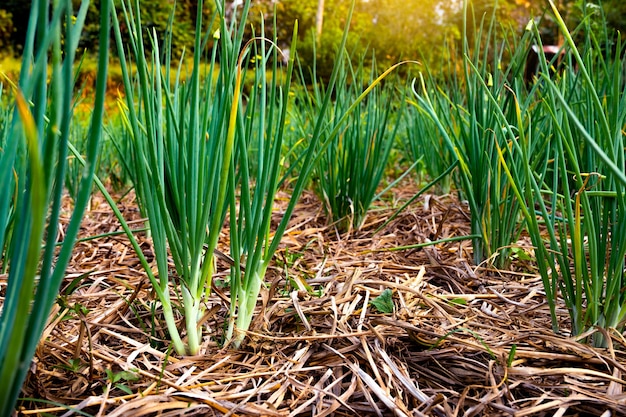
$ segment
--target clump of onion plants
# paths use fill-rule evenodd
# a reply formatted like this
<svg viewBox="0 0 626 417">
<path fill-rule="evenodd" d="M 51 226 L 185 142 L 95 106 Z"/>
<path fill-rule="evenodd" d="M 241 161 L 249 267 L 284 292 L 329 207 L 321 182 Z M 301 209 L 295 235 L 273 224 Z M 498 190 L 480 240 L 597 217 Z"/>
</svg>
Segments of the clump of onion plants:
<svg viewBox="0 0 626 417">
<path fill-rule="evenodd" d="M 427 114 L 423 114 L 418 104 L 414 100 L 409 100 L 408 105 L 405 111 L 404 136 L 404 147 L 407 151 L 408 157 L 413 161 L 417 162 L 415 168 L 420 176 L 424 175 L 426 179 L 433 180 L 440 177 L 454 162 L 453 154 L 447 146 L 433 121 Z M 452 175 L 444 175 L 438 182 L 437 187 L 442 193 L 446 194 L 451 191 L 452 179 Z"/>
<path fill-rule="evenodd" d="M 518 110 L 518 126 L 525 120 L 531 120 L 525 129 L 515 129 L 515 135 L 511 135 L 511 147 L 499 149 L 501 158 L 515 151 L 521 156 L 520 165 L 529 167 L 520 172 L 512 170 L 508 173 L 520 198 L 525 204 L 524 211 L 529 234 L 533 241 L 538 266 L 552 314 L 554 332 L 560 331 L 556 309 L 556 299 L 560 296 L 566 304 L 571 320 L 571 335 L 580 335 L 595 326 L 608 330 L 623 331 L 626 318 L 626 296 L 623 290 L 625 285 L 626 225 L 623 221 L 626 208 L 625 146 L 623 126 L 626 122 L 626 99 L 623 94 L 624 74 L 623 46 L 619 37 L 591 31 L 587 23 L 595 16 L 587 15 L 583 26 L 584 40 L 579 50 L 554 4 L 550 3 L 566 43 L 566 60 L 570 63 L 559 77 L 551 78 L 546 58 L 542 57 L 541 75 L 534 88 L 541 99 L 537 104 L 552 121 L 550 130 L 532 128 L 532 115 L 520 106 Z M 549 135 L 549 141 L 545 143 L 546 161 L 543 170 L 532 169 L 534 156 L 529 150 L 529 144 L 544 135 Z M 588 341 L 597 346 L 607 346 L 606 332 L 592 332 Z M 528 29 L 540 40 L 536 26 L 532 22 Z"/>
<path fill-rule="evenodd" d="M 341 230 L 358 229 L 364 221 L 369 208 L 377 196 L 377 189 L 385 172 L 388 160 L 401 126 L 402 114 L 405 108 L 404 97 L 395 80 L 388 80 L 384 85 L 373 88 L 397 66 L 390 68 L 377 78 L 376 60 L 372 59 L 371 67 L 365 66 L 365 55 L 354 61 L 347 54 L 344 60 L 336 63 L 339 78 L 332 107 L 326 110 L 325 116 L 329 123 L 325 134 L 328 145 L 319 155 L 313 171 L 313 189 L 322 201 L 332 221 L 337 222 Z M 309 120 L 319 115 L 325 89 L 316 76 L 314 62 L 311 91 L 299 91 L 299 105 L 293 109 L 294 118 L 299 121 L 298 128 L 304 138 L 308 137 L 313 126 Z M 305 79 L 301 66 L 300 77 Z M 369 90 L 365 99 L 363 90 Z"/>
<path fill-rule="evenodd" d="M 58 241 L 64 181 L 73 120 L 76 52 L 89 5 L 86 0 L 76 11 L 71 0 L 36 0 L 32 3 L 19 80 L 12 88 L 11 121 L 4 124 L 0 149 L 0 269 L 8 272 L 6 291 L 0 317 L 0 416 L 12 415 L 19 394 L 64 275 L 90 195 L 101 135 L 107 75 L 111 0 L 101 0 L 99 52 L 94 104 L 86 140 L 86 164 L 76 193 L 69 223 L 62 235 L 63 241 Z"/>
<path fill-rule="evenodd" d="M 146 271 L 161 304 L 164 318 L 175 351 L 179 354 L 198 354 L 202 340 L 202 326 L 198 325 L 204 313 L 206 297 L 210 294 L 214 262 L 213 254 L 229 207 L 228 192 L 235 192 L 230 180 L 236 134 L 240 120 L 241 74 L 239 52 L 242 46 L 243 31 L 221 19 L 218 32 L 203 36 L 202 1 L 198 5 L 193 61 L 190 75 L 184 75 L 184 53 L 177 68 L 172 60 L 171 35 L 162 42 L 155 32 L 144 34 L 137 1 L 122 2 L 126 26 L 130 28 L 127 49 L 121 36 L 120 25 L 116 19 L 114 27 L 125 87 L 126 102 L 122 109 L 131 144 L 131 171 L 139 203 L 147 217 L 157 266 L 155 275 L 147 264 Z M 216 45 L 209 53 L 208 69 L 204 73 L 201 64 L 209 39 Z M 218 76 L 213 78 L 218 50 L 221 56 Z M 183 319 L 185 332 L 178 325 L 179 312 Z M 175 268 L 171 271 L 168 262 L 170 254 Z M 131 74 L 133 67 L 127 59 L 134 60 L 136 72 Z M 249 6 L 248 2 L 244 8 L 244 20 Z M 150 45 L 145 44 L 145 38 L 150 39 Z"/>
<path fill-rule="evenodd" d="M 501 120 L 497 116 L 498 112 L 504 114 L 507 120 L 515 120 L 513 101 L 509 92 L 511 87 L 508 80 L 520 78 L 525 60 L 524 48 L 502 40 L 496 27 L 495 14 L 488 25 L 482 20 L 472 46 L 468 43 L 467 29 L 463 44 L 461 74 L 452 76 L 442 85 L 429 73 L 414 84 L 413 90 L 418 110 L 414 117 L 428 119 L 413 126 L 420 130 L 412 133 L 429 139 L 432 147 L 444 145 L 452 156 L 452 163 L 458 160 L 458 168 L 453 178 L 462 199 L 467 201 L 470 210 L 471 233 L 476 236 L 473 240 L 474 262 L 479 264 L 487 260 L 499 267 L 505 267 L 510 263 L 511 244 L 516 242 L 522 229 L 520 202 L 516 199 L 497 153 L 498 147 L 506 148 L 508 139 Z M 520 90 L 525 87 L 522 82 L 512 87 Z M 515 159 L 514 155 L 506 157 Z"/>
<path fill-rule="evenodd" d="M 408 106 L 404 114 L 403 134 L 403 144 L 409 158 L 416 163 L 416 169 L 420 183 L 425 183 L 424 179 L 431 181 L 438 179 L 436 186 L 439 191 L 447 195 L 452 189 L 453 181 L 453 175 L 443 175 L 455 162 L 456 158 L 455 154 L 448 146 L 434 122 L 423 110 L 413 97 L 407 97 Z M 451 87 L 459 86 L 460 81 L 458 80 L 457 65 L 460 59 L 456 56 L 457 48 L 453 43 L 446 42 L 443 49 L 443 55 L 437 73 L 439 77 L 451 77 L 447 85 Z M 438 107 L 439 117 L 444 120 L 449 120 L 451 115 L 444 112 L 454 112 L 454 107 Z M 425 72 L 430 79 L 433 75 L 429 67 L 424 67 Z"/>
<path fill-rule="evenodd" d="M 154 274 L 141 256 L 149 278 L 161 304 L 165 320 L 175 351 L 179 354 L 195 354 L 199 352 L 203 338 L 201 322 L 215 269 L 214 254 L 226 219 L 229 223 L 232 265 L 230 272 L 230 312 L 224 343 L 240 346 L 250 325 L 267 269 L 284 233 L 296 203 L 310 176 L 312 162 L 333 135 L 322 136 L 328 129 L 324 118 L 337 78 L 337 68 L 333 71 L 320 107 L 319 117 L 314 118 L 314 131 L 302 152 L 298 178 L 293 186 L 291 198 L 276 229 L 270 230 L 275 195 L 283 177 L 283 146 L 294 59 L 296 53 L 297 25 L 290 48 L 291 58 L 286 68 L 279 66 L 280 59 L 276 39 L 267 39 L 262 25 L 258 36 L 247 42 L 243 40 L 245 20 L 250 7 L 250 0 L 243 3 L 239 21 L 234 19 L 228 24 L 222 15 L 221 4 L 217 4 L 219 31 L 202 33 L 202 2 L 199 3 L 192 65 L 189 75 L 185 75 L 183 59 L 174 68 L 170 39 L 160 42 L 155 33 L 149 34 L 150 49 L 147 53 L 139 12 L 139 1 L 122 3 L 126 24 L 130 29 L 131 36 L 126 49 L 117 20 L 114 25 L 126 92 L 124 112 L 131 143 L 133 179 L 140 204 L 148 219 L 158 272 Z M 347 35 L 345 31 L 337 58 L 341 63 Z M 253 79 L 252 87 L 244 93 L 244 79 Z M 127 57 L 132 57 L 137 71 L 131 76 L 131 66 Z M 184 319 L 184 330 L 179 327 L 179 318 Z M 171 270 L 168 263 L 170 255 L 173 265 Z M 203 66 L 205 56 L 209 63 Z"/>
</svg>

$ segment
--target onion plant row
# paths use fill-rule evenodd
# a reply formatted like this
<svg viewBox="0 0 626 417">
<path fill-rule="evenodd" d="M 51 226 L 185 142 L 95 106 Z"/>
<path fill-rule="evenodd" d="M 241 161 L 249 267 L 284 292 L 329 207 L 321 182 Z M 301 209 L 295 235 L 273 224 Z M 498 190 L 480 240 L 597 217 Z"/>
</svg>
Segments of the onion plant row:
<svg viewBox="0 0 626 417">
<path fill-rule="evenodd" d="M 626 122 L 626 99 L 624 95 L 624 71 L 623 46 L 618 37 L 594 32 L 588 22 L 595 16 L 588 16 L 579 29 L 584 33 L 583 43 L 577 46 L 555 7 L 551 4 L 565 41 L 566 60 L 569 64 L 558 79 L 550 78 L 545 59 L 541 79 L 535 87 L 545 113 L 552 119 L 551 140 L 546 144 L 545 151 L 550 173 L 541 177 L 527 169 L 524 196 L 527 207 L 538 207 L 541 220 L 545 222 L 547 237 L 543 238 L 535 213 L 526 212 L 529 232 L 537 249 L 538 263 L 546 291 L 546 296 L 553 299 L 560 294 L 567 306 L 571 322 L 571 334 L 578 335 L 584 333 L 596 326 L 606 330 L 617 329 L 621 334 L 626 320 L 626 296 L 623 291 L 625 283 L 626 225 L 623 221 L 626 207 L 626 191 L 624 126 Z M 511 144 L 522 151 L 525 143 L 542 134 L 537 129 L 525 129 Z M 605 332 L 593 332 L 589 339 L 595 346 L 606 346 L 607 341 Z M 530 114 L 519 108 L 518 116 L 521 120 Z M 535 39 L 540 40 L 536 26 L 531 26 Z M 557 320 L 553 312 L 553 327 L 558 330 Z M 523 159 L 528 160 L 532 157 L 525 150 Z M 520 179 L 512 176 L 517 184 Z"/>
<path fill-rule="evenodd" d="M 594 328 L 623 330 L 626 319 L 625 275 L 626 235 L 624 216 L 626 191 L 624 127 L 626 115 L 623 46 L 616 35 L 594 33 L 587 22 L 599 16 L 587 15 L 581 26 L 573 31 L 584 40 L 577 45 L 554 6 L 550 5 L 565 41 L 561 54 L 551 61 L 542 53 L 541 37 L 534 21 L 530 23 L 520 43 L 507 48 L 505 41 L 492 54 L 478 45 L 466 51 L 464 61 L 465 82 L 448 88 L 441 88 L 430 78 L 414 90 L 421 110 L 428 115 L 438 130 L 426 132 L 433 137 L 442 136 L 459 161 L 458 184 L 472 211 L 472 229 L 482 236 L 474 242 L 475 260 L 479 262 L 494 251 L 514 245 L 523 227 L 532 241 L 536 263 L 543 282 L 555 332 L 568 331 L 561 328 L 557 310 L 558 300 L 565 302 L 570 318 L 570 335 L 586 335 L 595 346 L 607 345 L 606 331 L 588 332 Z M 525 58 L 533 44 L 539 45 L 540 67 L 534 80 L 523 80 L 521 75 Z M 485 66 L 489 55 L 498 57 L 498 65 Z M 500 250 L 499 257 L 507 259 L 506 252 Z M 480 60 L 472 59 L 479 53 L 485 54 Z M 554 71 L 559 59 L 559 71 Z"/>
<path fill-rule="evenodd" d="M 75 58 L 88 7 L 86 0 L 75 11 L 71 0 L 36 0 L 32 4 L 19 81 L 10 85 L 12 101 L 12 116 L 4 115 L 0 143 L 0 264 L 3 271 L 8 271 L 8 281 L 0 318 L 0 415 L 11 415 L 37 346 L 63 278 L 90 195 L 102 129 L 108 60 L 109 28 L 111 1 L 101 1 L 99 53 L 94 105 L 86 141 L 86 166 L 83 170 L 68 224 L 61 235 L 59 228 L 63 190 L 75 101 Z"/>
</svg>

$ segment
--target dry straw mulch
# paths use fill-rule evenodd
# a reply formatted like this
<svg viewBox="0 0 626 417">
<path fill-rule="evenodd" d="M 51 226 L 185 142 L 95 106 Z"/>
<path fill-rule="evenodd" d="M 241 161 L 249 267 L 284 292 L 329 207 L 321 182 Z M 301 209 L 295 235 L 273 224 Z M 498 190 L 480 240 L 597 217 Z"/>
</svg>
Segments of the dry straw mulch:
<svg viewBox="0 0 626 417">
<path fill-rule="evenodd" d="M 389 251 L 396 247 L 469 234 L 467 208 L 451 196 L 425 196 L 376 234 L 375 230 L 391 215 L 392 209 L 373 210 L 361 230 L 343 234 L 325 223 L 323 211 L 315 197 L 306 194 L 295 215 L 258 303 L 258 313 L 244 346 L 237 350 L 219 344 L 228 310 L 227 264 L 221 264 L 204 320 L 206 338 L 200 356 L 180 358 L 168 351 L 167 337 L 150 284 L 125 236 L 119 235 L 79 242 L 60 297 L 23 389 L 23 396 L 43 400 L 22 402 L 21 415 L 178 416 L 439 416 L 512 415 L 517 416 L 626 415 L 623 374 L 626 370 L 626 345 L 623 335 L 611 332 L 609 349 L 596 349 L 552 331 L 541 282 L 531 263 L 516 258 L 506 272 L 471 264 L 471 243 L 464 241 L 410 250 Z M 120 229 L 108 206 L 96 197 L 84 223 L 83 237 Z M 392 290 L 394 313 L 384 315 L 369 303 L 386 289 Z M 136 219 L 135 228 L 143 226 L 133 202 L 128 196 L 122 204 L 128 219 Z M 396 203 L 408 199 L 416 189 L 409 187 L 395 192 Z M 567 329 L 567 314 L 562 305 L 558 313 Z M 142 248 L 149 254 L 150 246 L 143 236 Z"/>
</svg>

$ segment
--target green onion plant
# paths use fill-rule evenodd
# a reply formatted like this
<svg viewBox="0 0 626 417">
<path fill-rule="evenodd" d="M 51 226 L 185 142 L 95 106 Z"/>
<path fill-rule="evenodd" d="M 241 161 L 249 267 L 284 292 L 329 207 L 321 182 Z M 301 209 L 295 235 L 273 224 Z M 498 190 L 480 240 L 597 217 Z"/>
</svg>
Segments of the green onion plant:
<svg viewBox="0 0 626 417">
<path fill-rule="evenodd" d="M 0 83 L 0 155 L 4 156 L 3 149 L 7 148 L 10 137 L 12 116 L 14 108 L 10 94 L 7 94 L 4 83 Z M 14 204 L 11 204 L 11 200 L 6 196 L 6 205 L 0 205 L 3 211 L 0 217 L 0 229 L 2 233 L 0 236 L 0 259 L 4 259 L 7 255 L 5 255 L 6 249 L 5 244 L 10 241 L 14 223 L 13 219 L 14 213 Z M 8 267 L 8 262 L 1 263 L 0 273 L 6 274 Z"/>
<path fill-rule="evenodd" d="M 142 256 L 144 266 L 161 304 L 164 317 L 175 351 L 181 355 L 198 353 L 203 339 L 201 321 L 215 266 L 214 255 L 224 224 L 228 219 L 232 262 L 230 282 L 230 312 L 224 342 L 239 347 L 251 323 L 267 269 L 284 233 L 296 203 L 308 180 L 313 162 L 332 135 L 321 137 L 328 129 L 322 116 L 315 119 L 315 128 L 300 157 L 301 164 L 289 203 L 275 231 L 270 230 L 275 194 L 283 178 L 283 144 L 297 35 L 296 27 L 290 49 L 292 56 L 286 69 L 281 67 L 276 41 L 265 38 L 265 28 L 261 26 L 259 36 L 244 43 L 243 34 L 250 1 L 243 2 L 240 20 L 225 21 L 221 4 L 217 4 L 219 31 L 202 35 L 202 2 L 199 2 L 192 69 L 186 76 L 183 59 L 174 68 L 169 38 L 162 42 L 152 33 L 149 52 L 145 45 L 138 1 L 122 2 L 126 26 L 131 30 L 127 49 L 115 16 L 114 29 L 121 62 L 126 98 L 123 115 L 132 146 L 134 184 L 140 204 L 147 216 L 157 265 L 157 274 L 152 272 Z M 336 68 L 329 81 L 320 112 L 321 116 L 329 105 L 338 72 Z M 341 62 L 347 36 L 347 29 L 337 56 Z M 203 75 L 201 63 L 206 56 L 210 63 Z M 245 79 L 254 79 L 252 87 L 244 91 Z M 179 318 L 184 319 L 184 331 L 179 326 Z M 173 269 L 168 263 L 171 254 Z"/>
<path fill-rule="evenodd" d="M 98 69 L 93 112 L 91 117 L 86 149 L 87 161 L 68 224 L 63 234 L 63 242 L 58 242 L 63 191 L 73 114 L 75 70 L 75 56 L 85 19 L 89 2 L 84 0 L 76 11 L 71 0 L 37 0 L 32 3 L 19 80 L 13 91 L 14 104 L 10 126 L 5 124 L 2 136 L 3 145 L 0 149 L 0 268 L 8 271 L 8 282 L 0 316 L 0 415 L 7 416 L 12 414 L 27 372 L 61 284 L 90 194 L 102 129 L 108 60 L 110 1 L 101 1 Z"/>
<path fill-rule="evenodd" d="M 415 101 L 409 99 L 405 114 L 404 133 L 402 146 L 406 151 L 411 161 L 419 161 L 416 167 L 418 177 L 425 176 L 425 179 L 429 181 L 439 177 L 443 173 L 454 163 L 454 155 L 447 146 L 433 121 L 420 107 Z M 446 195 L 451 191 L 452 181 L 452 175 L 448 175 L 441 178 L 437 186 L 438 190 Z M 446 109 L 438 109 L 442 112 Z M 420 181 L 421 184 L 426 181 Z"/>
<path fill-rule="evenodd" d="M 286 69 L 277 66 L 281 59 L 276 40 L 265 39 L 265 27 L 261 25 L 259 39 L 254 39 L 250 49 L 254 63 L 253 83 L 249 97 L 243 117 L 232 118 L 236 115 L 231 109 L 229 135 L 235 135 L 234 154 L 234 163 L 230 170 L 228 197 L 230 226 L 230 248 L 234 264 L 231 268 L 230 281 L 230 313 L 224 343 L 232 343 L 234 347 L 240 346 L 252 322 L 261 288 L 264 284 L 267 269 L 279 244 L 306 180 L 307 170 L 301 172 L 292 194 L 287 208 L 276 230 L 272 231 L 270 227 L 273 213 L 275 196 L 281 181 L 285 132 L 294 61 L 291 57 Z M 290 48 L 292 54 L 297 53 L 297 24 Z M 241 62 L 237 68 L 237 83 L 241 82 L 242 71 Z M 306 145 L 311 150 L 316 148 L 316 140 Z"/>
<path fill-rule="evenodd" d="M 241 93 L 234 90 L 236 65 L 232 58 L 241 43 L 242 31 L 236 32 L 234 39 L 230 39 L 231 28 L 227 28 L 224 22 L 214 37 L 202 36 L 202 2 L 199 3 L 191 75 L 184 76 L 184 53 L 177 68 L 172 60 L 171 36 L 160 42 L 155 32 L 146 34 L 151 44 L 146 46 L 138 1 L 121 2 L 126 26 L 130 29 L 127 49 L 121 36 L 120 25 L 114 15 L 114 28 L 124 83 L 126 102 L 122 109 L 131 147 L 131 173 L 139 203 L 148 220 L 157 267 L 157 275 L 147 266 L 146 271 L 161 304 L 164 318 L 175 351 L 179 354 L 197 354 L 202 340 L 202 330 L 198 323 L 204 312 L 204 301 L 211 288 L 213 253 L 227 210 L 226 193 L 234 139 L 228 133 L 228 116 L 233 106 L 238 113 L 234 98 Z M 219 79 L 207 77 L 202 84 L 200 62 L 209 39 L 224 48 Z M 178 325 L 177 308 L 185 319 L 186 343 Z M 213 48 L 210 57 L 210 74 L 215 66 L 218 48 Z M 168 261 L 171 254 L 175 270 L 171 270 Z M 175 294 L 172 300 L 171 288 Z"/>
<path fill-rule="evenodd" d="M 458 162 L 459 168 L 454 178 L 462 199 L 467 200 L 470 210 L 472 234 L 478 236 L 473 240 L 474 262 L 479 264 L 487 260 L 500 268 L 509 265 L 511 244 L 517 241 L 522 229 L 520 203 L 515 197 L 497 154 L 497 147 L 507 147 L 506 130 L 497 115 L 500 110 L 507 119 L 514 119 L 513 102 L 509 93 L 509 79 L 521 78 L 525 58 L 524 49 L 501 39 L 495 27 L 495 14 L 487 26 L 482 18 L 472 47 L 470 47 L 466 30 L 463 45 L 463 58 L 461 75 L 451 76 L 443 86 L 427 72 L 413 87 L 419 111 L 416 117 L 427 117 L 428 121 L 416 123 L 415 127 L 424 129 L 413 134 L 429 137 L 433 147 L 443 143 Z M 520 90 L 524 84 L 518 82 L 514 88 Z"/>
<path fill-rule="evenodd" d="M 362 224 L 369 208 L 377 196 L 377 189 L 385 172 L 390 154 L 401 126 L 403 112 L 406 106 L 401 92 L 395 88 L 396 80 L 389 81 L 379 88 L 373 89 L 366 98 L 355 107 L 354 104 L 362 93 L 364 88 L 375 84 L 376 64 L 374 58 L 370 68 L 364 66 L 364 56 L 357 58 L 355 63 L 347 54 L 342 62 L 335 62 L 339 66 L 338 79 L 333 106 L 327 109 L 326 118 L 329 122 L 327 134 L 338 131 L 329 142 L 329 146 L 320 155 L 314 167 L 314 190 L 322 201 L 332 221 L 338 223 L 340 229 L 345 230 L 358 229 Z M 310 136 L 310 131 L 314 126 L 306 120 L 318 117 L 325 90 L 313 73 L 311 91 L 304 91 L 305 97 L 299 97 L 300 106 L 293 110 L 299 114 L 299 127 L 303 137 Z M 299 73 L 304 80 L 302 67 Z"/>
<path fill-rule="evenodd" d="M 528 128 L 512 141 L 513 147 L 501 150 L 501 157 L 516 148 L 528 167 L 523 174 L 511 172 L 510 177 L 516 184 L 516 191 L 529 209 L 525 210 L 529 233 L 535 246 L 537 262 L 553 317 L 553 330 L 560 331 L 554 300 L 560 295 L 568 308 L 572 335 L 579 335 L 596 326 L 609 330 L 623 331 L 626 318 L 626 296 L 623 291 L 625 284 L 626 226 L 623 220 L 626 207 L 625 145 L 623 127 L 626 122 L 626 99 L 623 93 L 624 48 L 618 36 L 612 37 L 589 30 L 589 21 L 594 17 L 586 14 L 582 26 L 584 40 L 579 50 L 554 4 L 550 2 L 560 29 L 566 41 L 566 60 L 570 62 L 563 74 L 555 79 L 548 76 L 549 71 L 544 58 L 542 74 L 537 86 L 541 109 L 553 120 L 547 151 L 550 168 L 542 172 L 531 168 L 533 156 L 527 145 L 546 132 L 536 128 Z M 607 347 L 605 333 L 592 331 L 589 342 L 598 347 Z M 532 118 L 528 112 L 518 109 L 519 120 Z M 535 38 L 540 39 L 536 26 L 531 26 Z"/>
<path fill-rule="evenodd" d="M 417 165 L 417 174 L 421 184 L 438 178 L 451 167 L 456 159 L 455 155 L 447 145 L 433 120 L 420 107 L 418 103 L 409 97 L 407 100 L 408 104 L 405 114 L 404 131 L 402 147 L 406 150 L 407 155 L 413 161 L 420 161 Z M 457 66 L 460 60 L 456 53 L 456 44 L 446 41 L 443 50 L 444 56 L 438 69 L 438 75 L 443 79 L 447 77 L 451 78 L 446 84 L 452 88 L 459 85 Z M 445 175 L 437 182 L 437 189 L 447 195 L 452 189 L 453 175 Z M 438 112 L 449 112 L 453 109 L 449 106 L 437 108 Z M 429 68 L 425 66 L 424 70 L 428 78 L 434 77 Z M 444 120 L 450 120 L 451 115 L 447 114 L 439 116 Z"/>
</svg>

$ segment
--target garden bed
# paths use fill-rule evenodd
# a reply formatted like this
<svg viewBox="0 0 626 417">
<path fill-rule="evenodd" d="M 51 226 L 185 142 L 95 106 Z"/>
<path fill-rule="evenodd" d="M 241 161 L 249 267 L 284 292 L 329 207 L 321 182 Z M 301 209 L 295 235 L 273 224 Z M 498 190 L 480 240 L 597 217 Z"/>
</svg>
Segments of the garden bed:
<svg viewBox="0 0 626 417">
<path fill-rule="evenodd" d="M 392 252 L 391 248 L 469 234 L 468 208 L 452 196 L 423 196 L 376 234 L 375 230 L 395 211 L 387 207 L 405 201 L 417 192 L 415 185 L 407 184 L 396 190 L 388 206 L 371 210 L 361 230 L 342 233 L 327 224 L 322 206 L 313 194 L 305 193 L 269 271 L 250 333 L 240 350 L 220 344 L 228 312 L 227 262 L 218 259 L 218 272 L 203 324 L 207 329 L 199 356 L 179 357 L 169 350 L 165 326 L 150 309 L 158 304 L 135 253 L 123 234 L 78 242 L 65 281 L 24 386 L 23 395 L 36 401 L 21 401 L 21 415 L 93 415 L 124 416 L 235 415 L 282 416 L 293 415 L 336 416 L 587 415 L 625 415 L 626 405 L 622 376 L 626 369 L 626 342 L 621 334 L 611 334 L 609 349 L 597 349 L 552 332 L 550 314 L 539 275 L 535 272 L 533 262 L 517 255 L 506 272 L 473 265 L 470 240 Z M 118 231 L 118 222 L 100 195 L 95 195 L 83 226 L 83 237 Z M 135 219 L 137 229 L 143 225 L 131 193 L 121 204 L 126 219 Z M 388 289 L 392 290 L 393 312 L 383 313 L 370 302 Z M 568 312 L 559 303 L 559 316 L 567 329 Z M 528 243 L 520 242 L 520 254 L 531 254 Z M 148 240 L 138 235 L 146 255 L 150 250 Z"/>
</svg>

